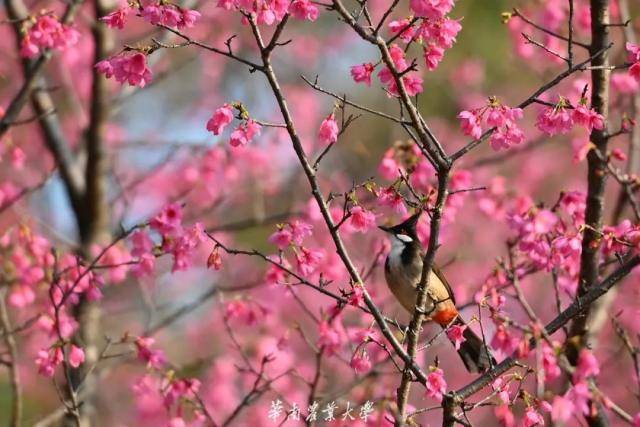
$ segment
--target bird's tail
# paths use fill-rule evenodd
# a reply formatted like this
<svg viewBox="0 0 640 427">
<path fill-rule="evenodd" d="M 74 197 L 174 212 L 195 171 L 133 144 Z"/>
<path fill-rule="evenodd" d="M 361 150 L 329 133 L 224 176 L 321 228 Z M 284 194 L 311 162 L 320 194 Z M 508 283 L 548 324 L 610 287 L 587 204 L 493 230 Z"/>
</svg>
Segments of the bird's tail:
<svg viewBox="0 0 640 427">
<path fill-rule="evenodd" d="M 495 366 L 496 362 L 490 350 L 480 337 L 479 337 L 472 331 L 470 327 L 466 327 L 463 332 L 464 341 L 460 345 L 458 353 L 468 371 L 472 373 L 479 373 L 487 371 L 493 366 Z M 464 321 L 459 316 L 453 324 L 465 325 Z"/>
</svg>

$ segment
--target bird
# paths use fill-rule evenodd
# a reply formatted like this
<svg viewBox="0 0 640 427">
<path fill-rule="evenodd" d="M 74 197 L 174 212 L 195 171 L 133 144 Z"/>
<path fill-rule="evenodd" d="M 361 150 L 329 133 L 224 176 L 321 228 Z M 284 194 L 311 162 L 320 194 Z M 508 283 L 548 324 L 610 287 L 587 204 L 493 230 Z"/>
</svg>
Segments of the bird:
<svg viewBox="0 0 640 427">
<path fill-rule="evenodd" d="M 385 261 L 385 279 L 390 290 L 397 300 L 409 313 L 413 313 L 416 305 L 417 289 L 422 273 L 424 252 L 417 234 L 416 227 L 421 211 L 418 212 L 396 226 L 377 226 L 390 235 L 391 249 Z M 427 320 L 436 322 L 444 328 L 454 325 L 467 326 L 463 331 L 464 341 L 460 343 L 457 351 L 469 373 L 481 373 L 486 371 L 496 364 L 495 360 L 485 342 L 471 330 L 461 317 L 456 307 L 455 296 L 451 287 L 440 269 L 434 264 L 431 269 L 427 291 L 427 300 L 424 312 Z"/>
</svg>

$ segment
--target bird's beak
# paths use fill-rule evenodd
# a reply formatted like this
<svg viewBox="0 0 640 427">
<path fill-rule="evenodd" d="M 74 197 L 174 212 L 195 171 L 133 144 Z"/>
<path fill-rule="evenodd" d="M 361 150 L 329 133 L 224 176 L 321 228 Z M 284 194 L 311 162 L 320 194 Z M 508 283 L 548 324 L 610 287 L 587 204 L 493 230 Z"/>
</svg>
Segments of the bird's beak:
<svg viewBox="0 0 640 427">
<path fill-rule="evenodd" d="M 390 227 L 388 227 L 380 225 L 380 226 L 377 227 L 383 231 L 388 232 L 390 232 Z"/>
</svg>

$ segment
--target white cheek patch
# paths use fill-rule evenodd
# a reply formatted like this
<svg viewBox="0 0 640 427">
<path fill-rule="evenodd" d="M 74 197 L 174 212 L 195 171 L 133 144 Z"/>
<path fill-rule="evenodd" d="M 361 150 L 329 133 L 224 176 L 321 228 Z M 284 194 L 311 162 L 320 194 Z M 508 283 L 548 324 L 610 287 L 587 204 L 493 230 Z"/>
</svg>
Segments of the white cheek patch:
<svg viewBox="0 0 640 427">
<path fill-rule="evenodd" d="M 413 240 L 410 236 L 403 234 L 397 234 L 396 237 L 401 241 L 406 243 L 410 243 L 414 241 Z"/>
</svg>

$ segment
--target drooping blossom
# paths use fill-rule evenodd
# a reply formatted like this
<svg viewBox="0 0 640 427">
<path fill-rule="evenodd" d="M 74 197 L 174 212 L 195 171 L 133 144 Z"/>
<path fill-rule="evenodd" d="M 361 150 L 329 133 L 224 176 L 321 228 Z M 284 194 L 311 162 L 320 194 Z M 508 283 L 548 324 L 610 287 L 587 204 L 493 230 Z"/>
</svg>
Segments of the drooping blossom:
<svg viewBox="0 0 640 427">
<path fill-rule="evenodd" d="M 276 245 L 280 250 L 284 250 L 292 243 L 293 237 L 291 230 L 288 228 L 283 226 L 271 235 L 268 239 L 269 242 Z"/>
<path fill-rule="evenodd" d="M 219 135 L 224 129 L 227 125 L 233 121 L 233 111 L 232 106 L 228 104 L 225 104 L 221 107 L 217 108 L 214 112 L 212 116 L 207 123 L 206 127 L 208 131 L 213 132 L 214 135 Z"/>
<path fill-rule="evenodd" d="M 365 351 L 357 352 L 353 355 L 351 360 L 350 365 L 356 373 L 361 374 L 368 372 L 372 366 L 370 359 L 368 355 Z"/>
<path fill-rule="evenodd" d="M 207 259 L 207 268 L 211 268 L 212 267 L 217 271 L 221 269 L 222 267 L 222 259 L 220 255 L 219 246 L 218 248 L 217 244 L 211 252 Z"/>
<path fill-rule="evenodd" d="M 444 57 L 444 49 L 441 47 L 434 44 L 429 44 L 423 48 L 424 58 L 425 56 L 425 62 L 428 70 L 435 70 Z"/>
<path fill-rule="evenodd" d="M 525 412 L 523 417 L 522 422 L 523 427 L 527 427 L 542 426 L 544 425 L 544 418 L 533 406 L 529 406 Z"/>
<path fill-rule="evenodd" d="M 494 410 L 494 414 L 499 422 L 501 427 L 515 427 L 515 417 L 509 405 L 510 404 L 503 404 L 498 406 Z"/>
<path fill-rule="evenodd" d="M 122 83 L 127 83 L 132 86 L 136 86 L 143 87 L 152 80 L 152 74 L 150 70 L 147 66 L 146 57 L 143 53 L 137 52 L 124 52 L 124 53 L 98 62 L 95 66 L 98 71 L 104 74 L 106 78 L 114 77 L 117 82 Z"/>
<path fill-rule="evenodd" d="M 399 176 L 401 170 L 403 169 L 398 161 L 395 157 L 395 152 L 393 148 L 389 148 L 385 153 L 378 168 L 378 173 L 385 179 L 391 181 L 395 179 Z"/>
<path fill-rule="evenodd" d="M 633 63 L 629 69 L 629 75 L 633 77 L 635 80 L 640 82 L 640 45 L 635 44 L 627 42 L 625 46 L 629 54 L 629 61 Z"/>
<path fill-rule="evenodd" d="M 537 118 L 536 127 L 543 132 L 550 136 L 568 133 L 573 128 L 574 122 L 573 117 L 570 111 L 567 107 L 568 106 L 567 102 L 564 98 L 560 98 L 560 100 L 554 107 L 544 107 L 540 112 Z"/>
<path fill-rule="evenodd" d="M 135 341 L 135 345 L 137 349 L 137 353 L 138 359 L 148 364 L 146 365 L 157 369 L 161 369 L 164 365 L 166 363 L 166 359 L 163 351 L 156 349 L 151 349 L 155 342 L 155 339 L 150 337 L 138 337 Z"/>
<path fill-rule="evenodd" d="M 464 331 L 469 327 L 466 325 L 453 325 L 448 328 L 446 333 L 448 337 L 454 344 L 456 350 L 460 350 L 460 345 L 466 340 L 464 336 Z"/>
<path fill-rule="evenodd" d="M 328 145 L 336 142 L 338 138 L 339 132 L 339 128 L 333 113 L 332 113 L 324 119 L 321 124 L 318 133 L 318 137 L 323 144 Z"/>
<path fill-rule="evenodd" d="M 358 83 L 364 82 L 367 86 L 371 86 L 371 80 L 372 74 L 375 68 L 372 63 L 364 63 L 360 65 L 355 65 L 351 67 L 351 75 L 354 81 Z"/>
<path fill-rule="evenodd" d="M 117 9 L 109 14 L 100 18 L 100 21 L 104 22 L 109 28 L 123 29 L 128 15 L 132 10 L 129 6 L 125 6 Z"/>
<path fill-rule="evenodd" d="M 36 365 L 38 365 L 38 372 L 39 374 L 49 378 L 53 377 L 55 372 L 55 368 L 64 360 L 64 355 L 62 349 L 58 346 L 57 346 L 48 350 L 43 349 L 38 351 L 37 356 L 35 360 Z"/>
<path fill-rule="evenodd" d="M 318 7 L 309 0 L 294 0 L 289 7 L 289 13 L 297 19 L 303 20 L 307 20 L 313 22 L 318 18 L 319 12 Z"/>
<path fill-rule="evenodd" d="M 554 348 L 543 342 L 542 347 L 542 363 L 545 376 L 545 381 L 549 382 L 557 378 L 561 375 L 561 370 L 558 364 L 556 353 Z"/>
<path fill-rule="evenodd" d="M 401 216 L 405 216 L 407 212 L 407 208 L 404 201 L 402 195 L 397 192 L 393 187 L 389 187 L 381 190 L 378 192 L 377 197 L 378 203 L 382 206 L 388 206 L 392 208 L 395 212 L 400 214 Z"/>
<path fill-rule="evenodd" d="M 573 375 L 574 382 L 577 382 L 588 379 L 590 377 L 599 375 L 600 371 L 599 362 L 591 351 L 583 348 L 580 352 L 577 365 Z"/>
<path fill-rule="evenodd" d="M 510 332 L 504 325 L 500 324 L 497 328 L 491 341 L 491 346 L 494 350 L 503 352 L 501 354 L 509 355 L 517 348 L 519 343 L 519 339 Z"/>
<path fill-rule="evenodd" d="M 85 354 L 83 349 L 77 346 L 72 344 L 68 355 L 69 365 L 74 368 L 78 368 L 85 360 Z"/>
<path fill-rule="evenodd" d="M 469 111 L 462 111 L 457 116 L 461 121 L 461 126 L 464 134 L 470 136 L 475 139 L 479 139 L 482 134 L 482 129 L 481 125 L 480 120 L 476 113 Z"/>
<path fill-rule="evenodd" d="M 297 268 L 300 273 L 304 275 L 308 275 L 314 272 L 321 260 L 323 259 L 324 255 L 323 251 L 316 249 L 308 249 L 304 247 L 300 247 L 296 254 Z"/>
<path fill-rule="evenodd" d="M 426 386 L 426 395 L 434 399 L 439 402 L 441 402 L 444 394 L 446 393 L 447 384 L 444 378 L 442 369 L 438 368 L 434 368 L 427 377 Z"/>
<path fill-rule="evenodd" d="M 365 232 L 371 228 L 375 228 L 375 214 L 372 212 L 365 209 L 360 206 L 355 206 L 350 211 L 351 215 L 349 219 L 349 224 L 355 231 L 360 232 Z"/>
<path fill-rule="evenodd" d="M 564 396 L 555 396 L 552 402 L 551 419 L 555 422 L 565 422 L 569 420 L 574 413 L 575 406 L 572 400 Z"/>
<path fill-rule="evenodd" d="M 575 123 L 584 126 L 590 133 L 593 129 L 600 130 L 604 129 L 604 119 L 602 115 L 598 113 L 594 110 L 589 108 L 582 103 L 575 107 L 572 113 L 572 118 Z"/>
<path fill-rule="evenodd" d="M 230 146 L 237 147 L 244 146 L 250 142 L 255 136 L 260 135 L 261 127 L 258 123 L 251 119 L 248 119 L 245 123 L 241 124 L 231 133 L 230 138 Z"/>
</svg>

